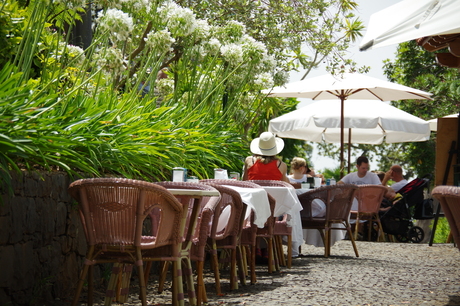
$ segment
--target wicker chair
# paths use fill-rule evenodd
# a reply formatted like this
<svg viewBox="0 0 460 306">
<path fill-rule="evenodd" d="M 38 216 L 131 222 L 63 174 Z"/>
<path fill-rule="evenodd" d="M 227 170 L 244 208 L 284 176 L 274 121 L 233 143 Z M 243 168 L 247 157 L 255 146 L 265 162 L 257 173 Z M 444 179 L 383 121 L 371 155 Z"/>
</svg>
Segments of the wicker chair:
<svg viewBox="0 0 460 306">
<path fill-rule="evenodd" d="M 275 249 L 279 259 L 280 264 L 291 268 L 292 264 L 292 227 L 288 226 L 287 221 L 288 214 L 284 214 L 281 220 L 276 219 L 274 227 L 274 241 Z M 271 180 L 253 180 L 249 182 L 253 182 L 261 186 L 276 186 L 289 188 L 294 189 L 293 185 L 289 183 L 283 181 Z M 282 243 L 282 239 L 283 235 L 287 237 L 287 260 L 285 259 L 283 251 Z"/>
<path fill-rule="evenodd" d="M 432 191 L 432 196 L 439 201 L 443 212 L 449 224 L 452 236 L 457 247 L 460 251 L 460 187 L 452 186 L 436 186 Z"/>
<path fill-rule="evenodd" d="M 375 221 L 378 225 L 379 229 L 379 233 L 382 240 L 385 241 L 385 237 L 379 215 L 380 206 L 382 202 L 385 193 L 389 190 L 385 187 L 380 185 L 359 185 L 356 195 L 358 202 L 358 211 L 351 211 L 352 216 L 356 216 L 355 222 L 355 226 L 354 239 L 357 240 L 358 231 L 360 220 L 368 220 L 368 237 L 369 241 L 371 238 L 372 226 Z"/>
<path fill-rule="evenodd" d="M 219 296 L 221 294 L 220 277 L 219 267 L 218 250 L 222 250 L 221 257 L 229 258 L 230 266 L 230 286 L 231 290 L 238 289 L 237 274 L 237 264 L 241 282 L 245 285 L 244 268 L 241 256 L 237 256 L 237 248 L 244 224 L 247 207 L 242 201 L 239 193 L 232 189 L 218 184 L 208 183 L 211 186 L 217 189 L 221 195 L 221 200 L 215 212 L 210 234 L 207 240 L 207 244 L 211 255 L 211 260 L 215 278 L 216 292 Z M 224 256 L 229 254 L 229 256 Z"/>
<path fill-rule="evenodd" d="M 146 290 L 143 267 L 144 253 L 151 250 L 158 250 L 160 255 L 175 262 L 175 270 L 173 284 L 173 305 L 184 305 L 179 296 L 183 296 L 182 279 L 180 272 L 180 250 L 182 239 L 182 231 L 186 220 L 181 203 L 169 192 L 163 187 L 143 181 L 119 178 L 97 178 L 93 179 L 84 179 L 73 182 L 69 187 L 69 194 L 78 201 L 81 220 L 85 231 L 88 249 L 72 305 L 77 305 L 86 276 L 88 275 L 88 305 L 92 305 L 93 287 L 92 272 L 94 264 L 113 262 L 135 264 L 138 269 L 141 305 L 147 305 L 146 298 Z M 157 208 L 161 209 L 162 213 L 155 236 L 142 236 L 142 230 L 144 221 L 152 210 Z"/>
<path fill-rule="evenodd" d="M 339 184 L 335 185 L 320 187 L 302 194 L 298 196 L 303 208 L 301 212 L 302 228 L 307 229 L 316 229 L 320 231 L 325 247 L 325 257 L 330 257 L 330 238 L 331 230 L 345 230 L 347 231 L 354 249 L 356 257 L 359 257 L 358 251 L 351 230 L 348 220 L 353 200 L 358 189 L 358 186 L 353 184 Z M 325 217 L 312 217 L 312 206 L 311 204 L 314 199 L 320 199 L 326 204 L 326 213 Z M 331 226 L 335 223 L 342 224 L 346 228 L 336 228 Z M 325 235 L 322 233 L 324 229 Z"/>
<path fill-rule="evenodd" d="M 258 228 L 253 222 L 254 214 L 252 213 L 246 223 L 241 234 L 240 245 L 245 247 L 249 252 L 249 264 L 251 272 L 251 282 L 253 285 L 256 281 L 255 267 L 256 261 L 256 242 L 257 238 L 265 239 L 267 241 L 268 261 L 268 272 L 271 273 L 276 269 L 274 256 L 273 239 L 273 232 L 275 221 L 273 215 L 276 203 L 276 201 L 269 194 L 268 197 L 270 205 L 271 217 L 267 219 L 264 228 Z M 208 184 L 210 183 L 215 184 L 233 186 L 245 188 L 262 188 L 261 186 L 251 182 L 245 181 L 218 179 L 208 179 L 200 181 L 200 182 Z"/>
<path fill-rule="evenodd" d="M 206 302 L 207 300 L 204 284 L 203 274 L 206 251 L 206 241 L 212 229 L 213 219 L 220 202 L 220 197 L 209 197 L 205 196 L 201 198 L 199 216 L 193 236 L 186 238 L 194 243 L 190 244 L 184 244 L 183 246 L 182 253 L 184 256 L 183 260 L 190 260 L 196 262 L 197 278 L 197 305 L 201 305 L 202 301 Z M 154 183 L 169 189 L 184 189 L 207 190 L 217 190 L 210 186 L 197 183 L 164 181 L 166 182 L 156 182 Z M 167 274 L 169 261 L 165 261 L 160 275 L 159 292 L 162 292 L 165 279 Z M 189 279 L 192 277 L 192 270 L 190 265 L 190 269 L 186 270 L 186 275 L 190 285 L 193 286 L 193 280 Z M 175 195 L 181 203 L 185 203 L 190 200 L 188 196 Z M 189 258 L 185 255 L 189 253 Z M 193 293 L 189 292 L 189 296 Z"/>
</svg>

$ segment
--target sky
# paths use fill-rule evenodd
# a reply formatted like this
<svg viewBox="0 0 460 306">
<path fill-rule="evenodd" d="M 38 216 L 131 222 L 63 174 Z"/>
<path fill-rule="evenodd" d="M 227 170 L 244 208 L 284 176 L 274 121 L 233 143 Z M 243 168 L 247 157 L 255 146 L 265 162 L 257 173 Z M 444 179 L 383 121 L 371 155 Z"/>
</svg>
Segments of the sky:
<svg viewBox="0 0 460 306">
<path fill-rule="evenodd" d="M 396 51 L 397 45 L 393 45 L 374 49 L 363 52 L 359 51 L 360 38 L 350 47 L 348 56 L 357 63 L 358 68 L 363 65 L 372 67 L 367 75 L 384 80 L 387 80 L 383 73 L 383 61 L 386 59 L 394 59 Z M 371 15 L 376 12 L 401 1 L 399 0 L 357 0 L 358 5 L 358 9 L 355 14 L 357 16 L 361 19 L 365 27 L 369 24 L 369 20 Z M 312 159 L 309 161 L 317 172 L 326 168 L 334 168 L 339 166 L 340 164 L 339 160 L 332 159 L 327 157 L 323 157 L 319 155 L 315 145 L 313 142 L 314 148 Z M 325 67 L 321 67 L 310 72 L 306 78 L 309 78 L 322 75 L 327 74 Z M 290 76 L 290 82 L 299 81 L 303 75 L 302 71 L 301 73 L 292 73 Z M 305 99 L 298 99 L 303 102 L 299 103 L 303 106 L 307 103 L 312 103 Z M 371 159 L 371 170 L 376 170 L 376 161 L 373 166 Z M 349 153 L 345 150 L 345 156 Z M 366 33 L 364 28 L 363 35 Z"/>
</svg>

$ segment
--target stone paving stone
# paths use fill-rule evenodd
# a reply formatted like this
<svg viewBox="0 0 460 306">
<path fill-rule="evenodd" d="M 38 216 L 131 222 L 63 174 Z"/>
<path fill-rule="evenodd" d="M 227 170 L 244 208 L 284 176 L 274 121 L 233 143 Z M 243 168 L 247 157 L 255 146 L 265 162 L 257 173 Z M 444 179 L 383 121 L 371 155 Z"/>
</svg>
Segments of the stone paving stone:
<svg viewBox="0 0 460 306">
<path fill-rule="evenodd" d="M 355 257 L 350 241 L 344 240 L 338 242 L 331 248 L 331 258 L 323 258 L 324 249 L 306 245 L 302 245 L 302 252 L 305 256 L 293 260 L 293 267 L 289 269 L 282 267 L 281 271 L 269 274 L 265 266 L 257 266 L 257 281 L 256 285 L 239 286 L 239 290 L 229 291 L 228 273 L 224 271 L 222 277 L 222 288 L 223 296 L 217 296 L 215 292 L 213 274 L 208 271 L 204 277 L 208 294 L 208 306 L 241 305 L 258 305 L 271 306 L 290 305 L 370 305 L 374 306 L 403 305 L 460 305 L 460 251 L 451 244 L 436 244 L 430 247 L 426 244 L 412 244 L 357 241 L 360 258 Z M 153 276 L 148 285 L 148 297 L 149 305 L 171 305 L 171 297 L 169 283 L 162 294 L 156 293 L 155 277 Z M 137 282 L 134 277 L 128 301 L 125 306 L 139 306 Z M 102 296 L 95 296 L 95 305 L 100 306 L 104 305 Z M 186 305 L 190 304 L 186 297 Z"/>
</svg>

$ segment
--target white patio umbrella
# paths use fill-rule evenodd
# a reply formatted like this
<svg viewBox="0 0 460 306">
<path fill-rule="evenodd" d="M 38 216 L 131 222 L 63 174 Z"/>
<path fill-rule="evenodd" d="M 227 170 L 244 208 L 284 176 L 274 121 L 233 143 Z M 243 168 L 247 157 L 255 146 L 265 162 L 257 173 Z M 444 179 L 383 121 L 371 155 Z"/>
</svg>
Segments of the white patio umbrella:
<svg viewBox="0 0 460 306">
<path fill-rule="evenodd" d="M 430 130 L 433 131 L 437 131 L 437 126 L 438 118 L 436 118 L 434 119 L 428 120 L 428 122 L 430 126 Z M 457 113 L 455 114 L 453 114 L 442 117 L 443 118 L 458 118 L 459 116 L 459 114 Z"/>
<path fill-rule="evenodd" d="M 384 102 L 372 100 L 347 100 L 345 104 L 343 121 L 341 117 L 341 100 L 325 100 L 316 102 L 271 120 L 269 124 L 269 131 L 280 137 L 306 140 L 316 142 L 341 143 L 341 122 L 344 126 L 344 133 L 349 143 L 368 144 L 380 144 L 384 141 L 388 143 L 413 142 L 428 141 L 430 136 L 430 130 L 428 122 L 392 106 Z"/>
<path fill-rule="evenodd" d="M 392 100 L 415 99 L 430 99 L 431 93 L 429 93 L 405 86 L 385 81 L 365 75 L 359 74 L 346 73 L 339 77 L 331 75 L 326 75 L 303 80 L 301 81 L 290 83 L 282 87 L 276 87 L 271 90 L 262 91 L 270 97 L 288 97 L 309 98 L 315 100 L 321 100 L 338 98 L 341 102 L 340 106 L 336 106 L 341 110 L 341 118 L 344 118 L 344 101 L 347 99 L 358 99 L 388 101 Z M 341 136 L 340 144 L 341 150 L 340 158 L 341 166 L 341 176 L 343 173 L 343 166 L 344 120 L 341 120 L 340 132 Z"/>
<path fill-rule="evenodd" d="M 458 19 L 458 13 L 460 10 L 460 1 L 456 0 L 404 0 L 375 13 L 371 15 L 369 25 L 360 45 L 361 51 L 403 42 L 429 36 L 442 35 L 460 33 L 460 23 Z"/>
</svg>

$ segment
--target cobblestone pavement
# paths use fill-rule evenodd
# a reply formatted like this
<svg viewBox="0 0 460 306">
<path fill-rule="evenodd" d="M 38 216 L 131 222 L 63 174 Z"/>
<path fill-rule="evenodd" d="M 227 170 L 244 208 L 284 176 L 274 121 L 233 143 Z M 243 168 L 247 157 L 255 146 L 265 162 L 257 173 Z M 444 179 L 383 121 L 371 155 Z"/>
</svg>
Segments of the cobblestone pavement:
<svg viewBox="0 0 460 306">
<path fill-rule="evenodd" d="M 331 250 L 331 257 L 323 258 L 324 249 L 306 245 L 302 245 L 302 252 L 305 256 L 293 260 L 292 269 L 282 268 L 280 272 L 269 274 L 265 266 L 257 266 L 257 283 L 253 285 L 239 286 L 239 290 L 229 291 L 228 274 L 224 271 L 222 277 L 222 296 L 216 296 L 212 273 L 207 272 L 205 281 L 208 294 L 208 305 L 315 305 L 460 305 L 460 251 L 451 244 L 436 244 L 430 247 L 426 244 L 384 243 L 357 241 L 360 258 L 355 257 L 350 241 L 344 240 L 336 243 Z M 155 277 L 153 276 L 148 285 L 148 305 L 171 305 L 170 286 L 161 294 L 156 294 Z M 134 277 L 128 302 L 123 304 L 127 306 L 141 305 L 138 298 L 137 281 Z M 97 305 L 104 305 L 100 294 L 94 298 Z"/>
</svg>

